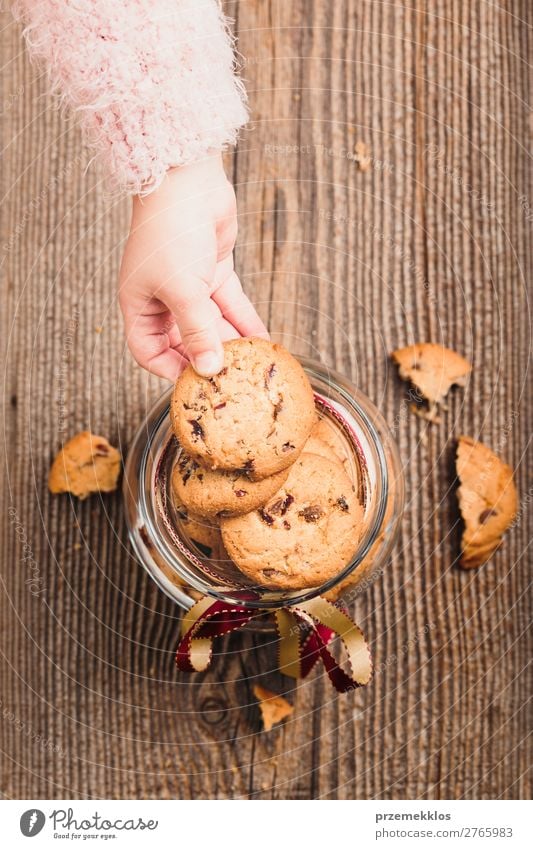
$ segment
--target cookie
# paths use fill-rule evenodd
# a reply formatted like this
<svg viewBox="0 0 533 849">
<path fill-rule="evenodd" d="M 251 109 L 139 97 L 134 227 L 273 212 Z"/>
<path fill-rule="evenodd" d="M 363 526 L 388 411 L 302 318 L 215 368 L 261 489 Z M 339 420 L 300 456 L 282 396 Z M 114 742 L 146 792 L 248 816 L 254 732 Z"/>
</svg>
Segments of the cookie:
<svg viewBox="0 0 533 849">
<path fill-rule="evenodd" d="M 400 377 L 411 382 L 423 398 L 427 400 L 430 408 L 425 418 L 434 419 L 437 405 L 443 402 L 452 385 L 465 386 L 467 378 L 472 369 L 471 364 L 458 353 L 441 345 L 432 343 L 419 343 L 394 351 L 391 355 L 392 359 L 398 364 Z M 420 413 L 420 409 L 415 407 L 414 410 Z"/>
<path fill-rule="evenodd" d="M 350 479 L 356 487 L 361 501 L 363 501 L 363 497 L 361 477 L 354 451 L 350 450 L 347 440 L 343 437 L 339 428 L 327 419 L 319 419 L 313 428 L 304 448 L 304 452 L 318 454 L 341 464 Z"/>
<path fill-rule="evenodd" d="M 221 585 L 225 586 L 227 584 L 242 586 L 248 583 L 240 571 L 236 568 L 224 546 L 218 521 L 206 519 L 189 512 L 182 504 L 175 505 L 178 515 L 177 528 L 183 541 L 188 548 L 197 549 L 203 559 L 208 560 L 212 571 L 216 573 Z"/>
<path fill-rule="evenodd" d="M 218 550 L 222 544 L 219 523 L 215 520 L 208 520 L 191 512 L 179 501 L 175 499 L 174 502 L 178 518 L 177 523 L 177 528 L 186 539 L 190 539 L 200 550 L 208 558 L 212 556 L 212 552 Z"/>
<path fill-rule="evenodd" d="M 254 584 L 275 589 L 295 590 L 319 586 L 343 569 L 355 551 L 362 532 L 363 509 L 356 496 L 354 486 L 339 463 L 315 454 L 303 453 L 292 467 L 284 486 L 260 509 L 238 517 L 221 519 L 221 529 L 224 545 L 235 564 Z"/>
<path fill-rule="evenodd" d="M 231 515 L 242 515 L 264 504 L 284 483 L 290 470 L 285 469 L 271 476 L 258 481 L 253 481 L 243 472 L 230 472 L 207 469 L 183 454 L 174 468 L 172 475 L 172 485 L 175 496 L 188 510 L 207 519 L 215 517 L 220 514 Z"/>
<path fill-rule="evenodd" d="M 149 549 L 151 558 L 157 565 L 163 575 L 175 586 L 181 589 L 183 592 L 194 600 L 198 600 L 203 597 L 202 595 L 187 584 L 163 558 L 152 544 L 144 542 Z"/>
<path fill-rule="evenodd" d="M 81 500 L 96 492 L 108 493 L 116 490 L 121 466 L 120 452 L 110 444 L 105 437 L 95 435 L 88 431 L 83 431 L 71 438 L 63 447 L 54 460 L 48 476 L 48 486 L 51 493 L 56 494 L 70 492 Z"/>
<path fill-rule="evenodd" d="M 308 439 L 305 444 L 304 449 L 305 452 L 314 454 L 328 458 L 338 462 L 340 461 L 336 454 L 332 450 L 329 445 L 317 436 L 312 431 Z"/>
<path fill-rule="evenodd" d="M 473 568 L 484 564 L 501 544 L 503 535 L 516 515 L 518 503 L 516 487 L 513 480 L 513 471 L 491 449 L 467 436 L 460 436 L 458 442 L 456 468 L 460 484 L 457 495 L 464 526 L 461 544 L 462 550 L 460 565 L 464 568 Z"/>
<path fill-rule="evenodd" d="M 370 587 L 379 575 L 383 574 L 384 559 L 383 547 L 387 545 L 387 538 L 391 532 L 391 523 L 395 505 L 394 492 L 396 484 L 394 480 L 389 479 L 389 495 L 379 534 L 358 566 L 342 581 L 324 594 L 325 598 L 330 601 L 336 601 L 341 599 L 348 604 L 362 591 Z M 378 574 L 376 571 L 375 561 L 381 559 L 381 568 Z"/>
<path fill-rule="evenodd" d="M 283 347 L 258 338 L 246 338 L 224 342 L 224 367 L 217 376 L 210 378 L 201 377 L 189 366 L 178 379 L 172 396 L 170 413 L 174 431 L 186 454 L 207 468 L 231 471 L 240 470 L 246 472 L 250 479 L 259 480 L 289 467 L 299 455 L 309 435 L 316 417 L 313 394 L 308 378 L 297 360 Z"/>
<path fill-rule="evenodd" d="M 350 449 L 338 426 L 328 419 L 324 418 L 320 418 L 314 426 L 311 432 L 311 437 L 318 439 L 322 443 L 327 445 L 330 450 L 343 464 L 345 460 L 350 459 Z"/>
<path fill-rule="evenodd" d="M 265 731 L 270 731 L 274 726 L 293 713 L 294 708 L 284 697 L 273 692 L 257 684 L 253 688 L 254 696 L 258 699 L 263 725 Z"/>
</svg>

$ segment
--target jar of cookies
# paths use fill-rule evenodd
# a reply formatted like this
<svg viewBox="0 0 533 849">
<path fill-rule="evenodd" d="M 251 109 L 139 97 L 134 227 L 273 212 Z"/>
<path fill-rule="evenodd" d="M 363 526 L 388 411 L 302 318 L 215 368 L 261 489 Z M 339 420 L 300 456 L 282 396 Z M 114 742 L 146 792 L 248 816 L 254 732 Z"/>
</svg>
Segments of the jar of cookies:
<svg viewBox="0 0 533 849">
<path fill-rule="evenodd" d="M 204 596 L 267 611 L 300 603 L 320 595 L 334 601 L 352 598 L 383 572 L 396 537 L 404 499 L 403 477 L 398 453 L 384 420 L 373 404 L 347 379 L 316 361 L 294 357 L 282 347 L 259 339 L 239 339 L 225 344 L 225 367 L 216 377 L 201 378 L 189 367 L 171 389 L 155 405 L 138 432 L 127 458 L 124 482 L 126 518 L 135 555 L 161 589 L 184 610 Z"/>
</svg>

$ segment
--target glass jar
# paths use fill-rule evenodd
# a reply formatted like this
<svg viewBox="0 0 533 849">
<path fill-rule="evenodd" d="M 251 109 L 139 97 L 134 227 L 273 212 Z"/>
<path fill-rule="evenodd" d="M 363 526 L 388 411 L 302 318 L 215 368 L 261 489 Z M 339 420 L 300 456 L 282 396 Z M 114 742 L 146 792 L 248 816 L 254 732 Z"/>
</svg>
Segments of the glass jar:
<svg viewBox="0 0 533 849">
<path fill-rule="evenodd" d="M 174 503 L 171 488 L 172 468 L 180 460 L 181 449 L 172 431 L 169 417 L 170 389 L 157 402 L 138 431 L 127 457 L 123 487 L 127 522 L 131 541 L 137 558 L 162 590 L 182 608 L 189 609 L 196 599 L 204 595 L 230 602 L 265 610 L 291 605 L 321 595 L 333 600 L 340 598 L 348 600 L 365 589 L 384 568 L 397 535 L 404 502 L 403 476 L 397 448 L 381 415 L 372 403 L 343 376 L 312 360 L 299 358 L 313 388 L 317 413 L 326 421 L 343 452 L 345 468 L 356 484 L 359 497 L 364 509 L 364 529 L 355 554 L 342 570 L 320 587 L 298 591 L 274 590 L 250 585 L 226 555 L 216 557 L 203 543 L 194 541 L 189 534 L 184 515 Z"/>
</svg>

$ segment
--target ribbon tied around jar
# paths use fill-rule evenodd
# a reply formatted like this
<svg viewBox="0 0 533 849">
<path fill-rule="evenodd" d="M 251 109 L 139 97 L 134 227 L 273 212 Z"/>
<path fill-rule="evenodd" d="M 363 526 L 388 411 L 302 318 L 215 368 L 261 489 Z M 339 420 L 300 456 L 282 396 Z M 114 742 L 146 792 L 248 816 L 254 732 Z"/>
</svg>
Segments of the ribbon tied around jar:
<svg viewBox="0 0 533 849">
<path fill-rule="evenodd" d="M 176 663 L 179 670 L 185 672 L 203 672 L 211 664 L 213 640 L 238 629 L 260 616 L 270 613 L 274 618 L 279 639 L 278 644 L 279 670 L 294 679 L 305 678 L 311 671 L 317 662 L 321 660 L 334 688 L 341 693 L 356 689 L 369 683 L 373 669 L 370 650 L 361 630 L 346 613 L 335 604 L 320 596 L 287 607 L 265 610 L 217 600 L 204 596 L 183 615 L 180 631 L 180 640 L 176 654 Z M 329 646 L 335 637 L 340 638 L 348 659 L 349 671 L 345 671 L 338 663 Z"/>
</svg>

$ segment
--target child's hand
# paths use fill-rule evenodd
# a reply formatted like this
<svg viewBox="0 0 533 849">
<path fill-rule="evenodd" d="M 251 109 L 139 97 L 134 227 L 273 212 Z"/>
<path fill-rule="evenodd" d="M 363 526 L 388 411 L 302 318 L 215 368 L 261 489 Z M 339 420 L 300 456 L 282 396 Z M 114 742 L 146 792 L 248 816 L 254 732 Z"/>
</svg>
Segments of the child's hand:
<svg viewBox="0 0 533 849">
<path fill-rule="evenodd" d="M 217 155 L 198 163 L 170 171 L 161 186 L 147 197 L 134 197 L 131 228 L 121 264 L 119 297 L 130 349 L 138 364 L 160 376 L 174 381 L 190 360 L 198 372 L 206 376 L 215 375 L 223 366 L 222 341 L 242 335 L 268 336 L 266 329 L 243 290 L 233 267 L 233 250 L 237 234 L 236 202 L 234 192 L 224 173 L 221 156 Z"/>
</svg>

